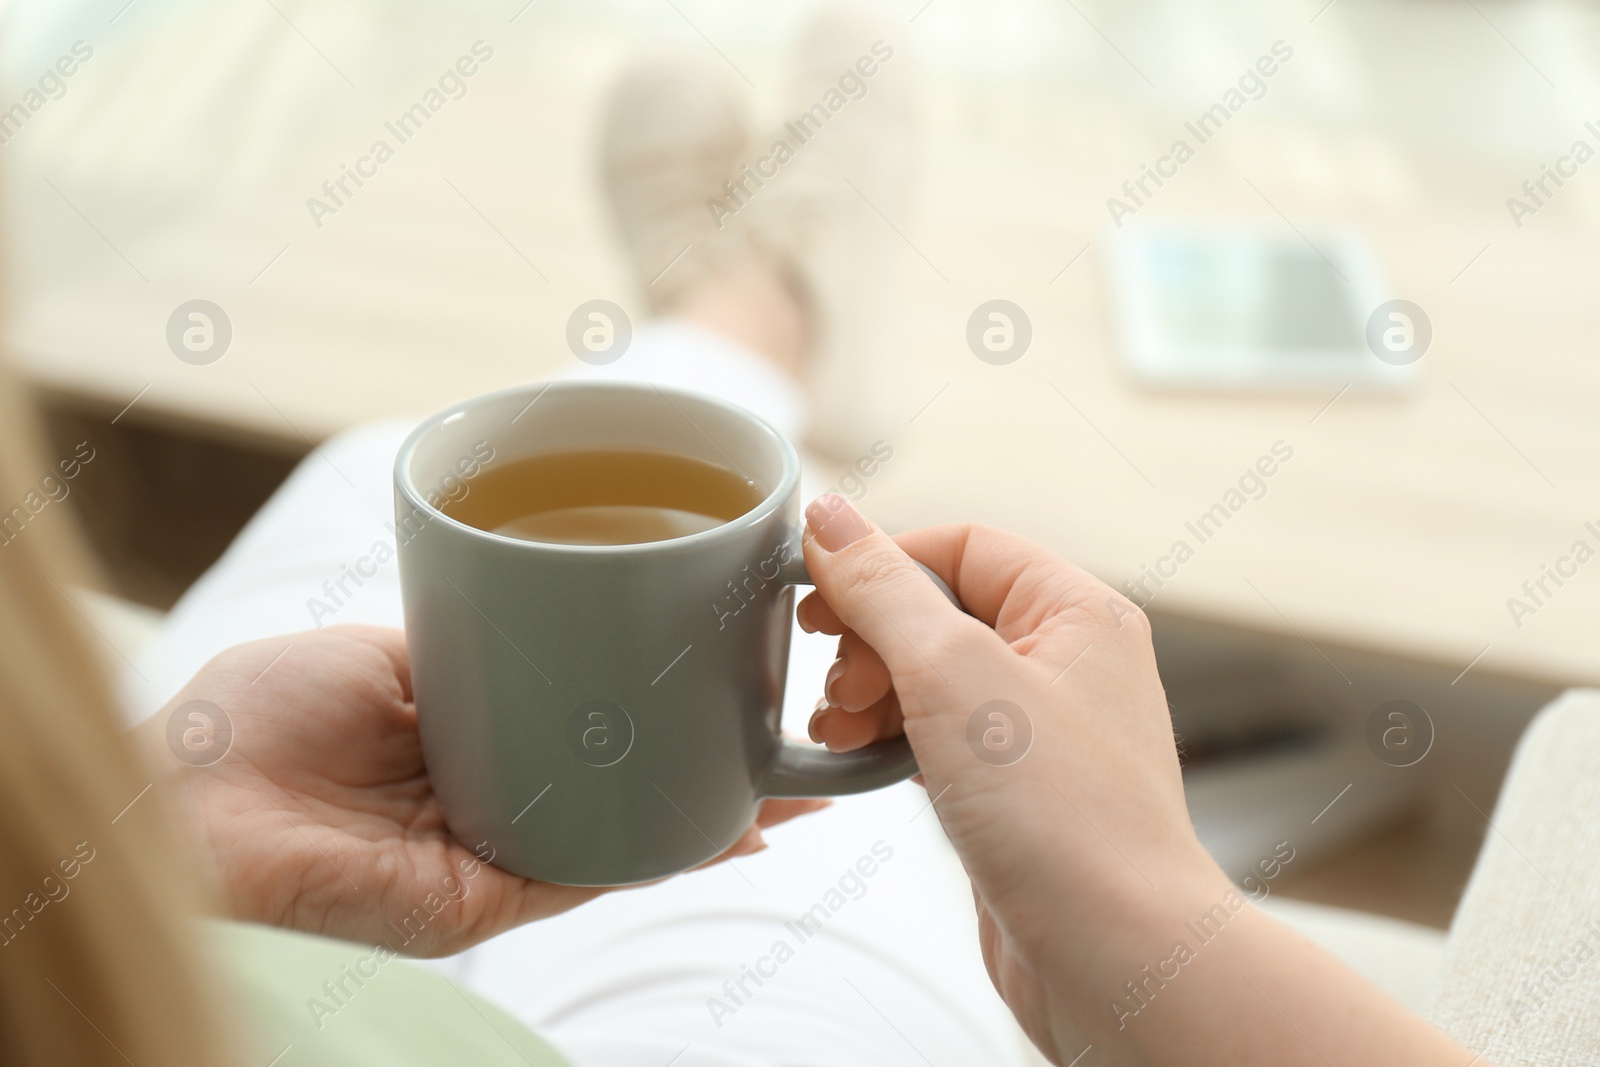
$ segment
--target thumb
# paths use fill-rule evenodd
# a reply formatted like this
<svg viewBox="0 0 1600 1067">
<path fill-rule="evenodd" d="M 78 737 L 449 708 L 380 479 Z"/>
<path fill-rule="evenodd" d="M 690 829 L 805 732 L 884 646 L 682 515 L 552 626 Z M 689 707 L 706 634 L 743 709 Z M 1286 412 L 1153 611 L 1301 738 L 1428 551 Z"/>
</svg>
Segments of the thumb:
<svg viewBox="0 0 1600 1067">
<path fill-rule="evenodd" d="M 999 640 L 992 630 L 957 607 L 946 590 L 890 537 L 868 521 L 850 502 L 834 492 L 815 499 L 805 510 L 809 535 L 804 542 L 806 565 L 815 585 L 842 623 L 865 640 L 883 660 L 903 698 L 920 683 L 945 686 L 952 682 L 958 660 L 977 643 Z"/>
</svg>

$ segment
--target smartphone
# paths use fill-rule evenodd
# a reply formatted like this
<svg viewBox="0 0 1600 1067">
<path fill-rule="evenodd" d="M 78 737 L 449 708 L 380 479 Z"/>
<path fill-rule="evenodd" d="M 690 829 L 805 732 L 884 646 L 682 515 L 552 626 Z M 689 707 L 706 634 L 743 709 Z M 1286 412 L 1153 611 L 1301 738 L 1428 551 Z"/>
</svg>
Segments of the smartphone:
<svg viewBox="0 0 1600 1067">
<path fill-rule="evenodd" d="M 1391 297 L 1382 281 L 1369 243 L 1353 230 L 1310 226 L 1282 234 L 1250 224 L 1129 224 L 1112 235 L 1109 262 L 1119 355 L 1130 371 L 1144 383 L 1170 387 L 1290 391 L 1354 388 L 1402 391 L 1415 385 L 1419 367 L 1380 357 L 1369 342 L 1369 323 Z"/>
</svg>

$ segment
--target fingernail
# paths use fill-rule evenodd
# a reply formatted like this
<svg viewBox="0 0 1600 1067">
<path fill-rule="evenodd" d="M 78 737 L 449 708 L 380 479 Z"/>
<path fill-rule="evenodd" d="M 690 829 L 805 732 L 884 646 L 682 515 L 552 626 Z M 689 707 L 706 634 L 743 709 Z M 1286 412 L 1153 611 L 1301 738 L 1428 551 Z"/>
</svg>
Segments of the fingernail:
<svg viewBox="0 0 1600 1067">
<path fill-rule="evenodd" d="M 816 540 L 829 553 L 836 552 L 870 533 L 870 524 L 851 503 L 838 494 L 830 492 L 819 497 L 806 508 L 806 518 Z"/>
<path fill-rule="evenodd" d="M 823 715 L 826 714 L 827 708 L 815 711 L 808 724 L 808 734 L 812 742 L 818 744 L 823 743 L 818 731 L 819 722 Z"/>
<path fill-rule="evenodd" d="M 836 705 L 840 703 L 836 698 L 833 691 L 835 685 L 842 678 L 846 671 L 846 666 L 842 655 L 834 661 L 827 673 L 824 684 L 824 695 L 830 703 Z"/>
</svg>

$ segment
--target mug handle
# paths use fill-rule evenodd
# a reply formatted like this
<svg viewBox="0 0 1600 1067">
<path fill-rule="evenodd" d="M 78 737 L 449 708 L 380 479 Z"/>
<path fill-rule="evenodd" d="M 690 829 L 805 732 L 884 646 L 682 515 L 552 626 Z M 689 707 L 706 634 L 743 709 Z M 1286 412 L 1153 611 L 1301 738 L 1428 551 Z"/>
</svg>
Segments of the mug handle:
<svg viewBox="0 0 1600 1067">
<path fill-rule="evenodd" d="M 847 753 L 834 753 L 822 748 L 781 738 L 778 758 L 761 786 L 760 793 L 763 797 L 786 798 L 832 797 L 871 791 L 906 779 L 918 773 L 918 766 L 907 737 L 902 736 L 877 742 Z M 778 579 L 783 585 L 813 585 L 798 546 L 788 562 L 781 567 Z M 919 562 L 918 566 L 955 607 L 962 607 L 955 594 L 935 572 Z"/>
</svg>

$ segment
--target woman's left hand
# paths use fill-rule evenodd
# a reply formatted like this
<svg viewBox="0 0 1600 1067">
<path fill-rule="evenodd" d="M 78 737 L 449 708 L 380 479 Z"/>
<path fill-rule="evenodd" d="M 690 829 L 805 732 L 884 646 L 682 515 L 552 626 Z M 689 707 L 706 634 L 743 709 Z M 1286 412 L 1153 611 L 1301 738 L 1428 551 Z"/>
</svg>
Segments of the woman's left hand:
<svg viewBox="0 0 1600 1067">
<path fill-rule="evenodd" d="M 137 729 L 147 750 L 165 771 L 180 813 L 198 829 L 233 917 L 373 944 L 418 957 L 451 954 L 521 924 L 563 912 L 609 890 L 555 885 L 521 878 L 489 864 L 489 847 L 451 836 L 424 767 L 404 636 L 397 630 L 345 625 L 235 646 L 214 658 L 155 716 Z M 767 800 L 750 830 L 719 859 L 761 850 L 761 830 L 826 805 L 824 800 Z M 182 706 L 198 699 L 223 708 L 231 724 L 231 742 L 222 757 L 208 762 L 204 744 L 221 742 L 203 716 L 190 721 Z M 168 744 L 168 719 L 183 716 L 194 755 L 182 760 Z"/>
</svg>

